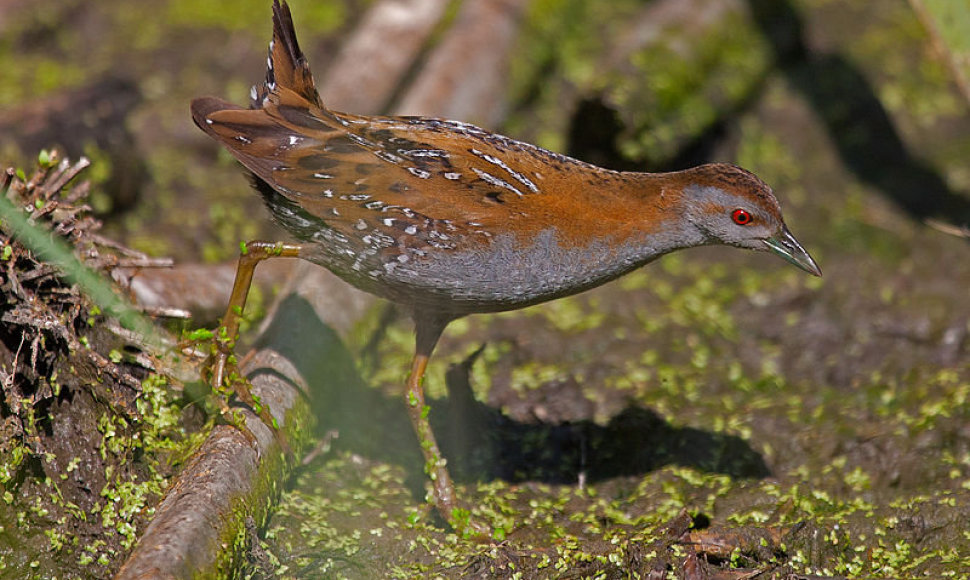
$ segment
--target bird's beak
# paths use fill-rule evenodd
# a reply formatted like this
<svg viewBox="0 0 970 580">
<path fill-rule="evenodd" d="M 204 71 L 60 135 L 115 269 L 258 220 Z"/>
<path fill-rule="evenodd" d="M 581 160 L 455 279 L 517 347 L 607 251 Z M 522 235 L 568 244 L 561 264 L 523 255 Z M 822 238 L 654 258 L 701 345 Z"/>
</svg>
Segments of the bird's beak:
<svg viewBox="0 0 970 580">
<path fill-rule="evenodd" d="M 782 231 L 775 236 L 765 239 L 764 242 L 768 249 L 777 254 L 792 264 L 813 275 L 820 277 L 822 274 L 820 269 L 807 251 L 801 246 L 788 229 L 787 226 L 783 226 Z"/>
</svg>

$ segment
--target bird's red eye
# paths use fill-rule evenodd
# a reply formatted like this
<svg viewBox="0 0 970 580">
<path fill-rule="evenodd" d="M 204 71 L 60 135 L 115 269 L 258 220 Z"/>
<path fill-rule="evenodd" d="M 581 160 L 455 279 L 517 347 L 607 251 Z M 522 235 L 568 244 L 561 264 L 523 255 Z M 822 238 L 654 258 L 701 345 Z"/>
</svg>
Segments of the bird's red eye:
<svg viewBox="0 0 970 580">
<path fill-rule="evenodd" d="M 735 209 L 732 213 L 732 218 L 735 223 L 742 226 L 751 223 L 752 217 L 750 213 L 743 209 Z"/>
</svg>

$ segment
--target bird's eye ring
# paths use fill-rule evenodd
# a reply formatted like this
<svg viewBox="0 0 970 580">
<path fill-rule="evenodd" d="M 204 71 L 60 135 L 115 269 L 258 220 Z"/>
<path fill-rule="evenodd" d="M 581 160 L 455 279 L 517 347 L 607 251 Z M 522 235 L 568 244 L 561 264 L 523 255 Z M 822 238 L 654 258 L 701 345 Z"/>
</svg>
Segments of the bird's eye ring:
<svg viewBox="0 0 970 580">
<path fill-rule="evenodd" d="M 735 223 L 742 226 L 747 225 L 751 223 L 753 218 L 749 212 L 743 209 L 738 208 L 734 210 L 731 215 L 732 218 Z"/>
</svg>

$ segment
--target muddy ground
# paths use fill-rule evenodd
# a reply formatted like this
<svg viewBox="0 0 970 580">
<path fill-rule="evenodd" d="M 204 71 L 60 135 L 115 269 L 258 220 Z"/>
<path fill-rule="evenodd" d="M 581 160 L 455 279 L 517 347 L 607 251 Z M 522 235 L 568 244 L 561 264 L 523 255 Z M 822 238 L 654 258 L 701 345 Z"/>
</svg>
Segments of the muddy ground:
<svg viewBox="0 0 970 580">
<path fill-rule="evenodd" d="M 493 544 L 459 540 L 425 509 L 420 453 L 407 421 L 401 394 L 412 343 L 410 324 L 386 305 L 377 306 L 344 341 L 349 356 L 311 393 L 325 450 L 295 475 L 276 515 L 256 536 L 246 572 L 255 577 L 618 577 L 658 575 L 735 578 L 744 574 L 895 578 L 968 576 L 970 569 L 970 251 L 966 237 L 931 226 L 970 224 L 970 110 L 921 24 L 904 0 L 779 2 L 781 23 L 763 17 L 762 2 L 746 2 L 770 59 L 741 97 L 714 112 L 714 121 L 670 151 L 636 142 L 622 112 L 613 119 L 620 129 L 587 139 L 579 128 L 620 100 L 588 79 L 587 30 L 554 15 L 589 15 L 586 2 L 536 2 L 523 16 L 523 59 L 545 35 L 574 33 L 585 41 L 562 40 L 562 54 L 544 67 L 513 64 L 506 131 L 615 167 L 657 170 L 709 160 L 736 161 L 774 186 L 790 227 L 825 272 L 816 280 L 770 256 L 722 248 L 695 249 L 671 255 L 604 288 L 519 312 L 471 317 L 450 325 L 428 371 L 434 425 L 467 506 L 501 532 Z M 244 103 L 250 82 L 260 78 L 268 26 L 267 5 L 170 1 L 151 19 L 133 2 L 51 2 L 40 11 L 28 4 L 0 0 L 3 126 L 24 129 L 23 149 L 90 131 L 100 137 L 66 144 L 105 167 L 97 205 L 108 232 L 142 250 L 187 262 L 228 260 L 243 239 L 278 236 L 238 169 L 190 124 L 187 103 L 194 96 L 213 93 Z M 367 3 L 293 3 L 298 30 L 317 71 L 357 24 Z M 77 120 L 66 105 L 67 134 L 30 134 L 24 120 L 36 100 L 107 83 L 121 77 L 108 93 L 113 106 Z M 553 97 L 521 80 L 521 68 L 542 70 Z M 3 138 L 0 152 L 17 162 L 14 140 Z"/>
</svg>

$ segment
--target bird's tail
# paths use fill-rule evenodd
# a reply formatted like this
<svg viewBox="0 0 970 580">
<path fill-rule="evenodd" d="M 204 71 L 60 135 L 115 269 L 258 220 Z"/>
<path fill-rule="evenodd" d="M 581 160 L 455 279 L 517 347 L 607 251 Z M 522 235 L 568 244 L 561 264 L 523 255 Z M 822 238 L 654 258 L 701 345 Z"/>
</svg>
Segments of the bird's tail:
<svg viewBox="0 0 970 580">
<path fill-rule="evenodd" d="M 265 99 L 274 93 L 280 93 L 284 89 L 294 92 L 307 101 L 322 108 L 322 103 L 318 93 L 306 58 L 299 46 L 289 7 L 285 1 L 274 0 L 273 11 L 273 38 L 269 45 L 267 64 L 266 80 L 253 87 L 251 108 L 262 108 Z"/>
<path fill-rule="evenodd" d="M 193 100 L 191 106 L 193 120 L 198 127 L 225 146 L 240 162 L 260 179 L 269 183 L 275 182 L 274 172 L 289 161 L 280 159 L 290 153 L 297 142 L 304 148 L 316 143 L 314 130 L 326 132 L 332 130 L 328 124 L 330 114 L 323 106 L 315 86 L 307 61 L 298 44 L 290 11 L 286 3 L 274 0 L 273 11 L 273 38 L 269 46 L 266 79 L 253 87 L 250 109 L 244 108 L 214 97 L 203 97 Z"/>
</svg>

